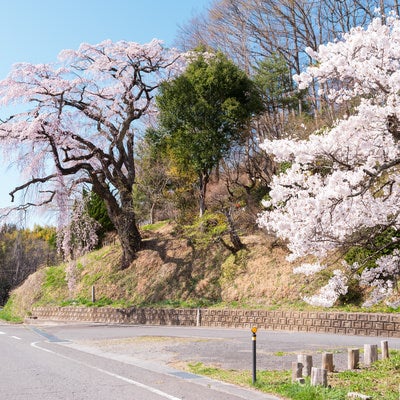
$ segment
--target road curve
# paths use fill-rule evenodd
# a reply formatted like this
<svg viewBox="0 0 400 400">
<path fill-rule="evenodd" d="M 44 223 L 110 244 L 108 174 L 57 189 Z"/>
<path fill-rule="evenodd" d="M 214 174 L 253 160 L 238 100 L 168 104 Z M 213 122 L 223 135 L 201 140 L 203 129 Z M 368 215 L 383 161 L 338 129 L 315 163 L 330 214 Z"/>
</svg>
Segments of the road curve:
<svg viewBox="0 0 400 400">
<path fill-rule="evenodd" d="M 133 357 L 120 357 L 117 352 L 111 356 L 97 348 L 87 344 L 100 340 L 114 340 L 132 334 L 122 327 L 92 326 L 87 325 L 33 326 L 1 324 L 0 329 L 0 351 L 2 355 L 2 361 L 0 365 L 0 398 L 10 400 L 102 400 L 118 398 L 120 400 L 136 399 L 141 400 L 201 400 L 205 399 L 216 400 L 276 400 L 276 397 L 226 384 L 177 370 L 162 363 L 150 362 Z M 86 342 L 86 347 L 81 343 Z"/>
</svg>

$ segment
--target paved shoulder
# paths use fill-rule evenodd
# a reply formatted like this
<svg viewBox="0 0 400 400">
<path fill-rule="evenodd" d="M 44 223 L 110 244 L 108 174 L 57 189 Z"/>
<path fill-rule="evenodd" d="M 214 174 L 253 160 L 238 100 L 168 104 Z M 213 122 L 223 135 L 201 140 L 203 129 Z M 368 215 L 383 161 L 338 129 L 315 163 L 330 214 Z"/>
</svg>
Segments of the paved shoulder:
<svg viewBox="0 0 400 400">
<path fill-rule="evenodd" d="M 255 390 L 245 388 L 212 379 L 172 368 L 165 363 L 161 362 L 159 358 L 157 360 L 140 358 L 129 355 L 129 353 L 123 353 L 115 351 L 104 351 L 97 341 L 90 344 L 69 343 L 59 343 L 60 345 L 107 359 L 122 362 L 148 371 L 157 374 L 162 374 L 168 377 L 173 377 L 182 380 L 182 382 L 189 383 L 202 387 L 206 390 L 211 390 L 220 393 L 223 399 L 229 400 L 234 398 L 248 400 L 279 400 L 279 398 L 272 395 L 263 393 Z"/>
</svg>

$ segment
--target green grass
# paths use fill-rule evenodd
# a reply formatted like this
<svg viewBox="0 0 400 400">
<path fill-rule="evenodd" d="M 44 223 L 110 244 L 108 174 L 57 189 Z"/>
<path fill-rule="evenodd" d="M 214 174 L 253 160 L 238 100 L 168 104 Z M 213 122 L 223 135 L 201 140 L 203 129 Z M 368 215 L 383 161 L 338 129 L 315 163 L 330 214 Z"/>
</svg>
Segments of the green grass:
<svg viewBox="0 0 400 400">
<path fill-rule="evenodd" d="M 347 312 L 400 312 L 400 307 L 393 309 L 382 304 L 368 309 L 349 305 L 327 309 L 313 307 L 300 300 L 296 301 L 280 299 L 275 301 L 266 298 L 264 304 L 259 297 L 251 298 L 251 290 L 246 290 L 250 297 L 239 295 L 236 301 L 221 302 L 223 295 L 222 282 L 225 286 L 236 285 L 236 277 L 245 271 L 247 259 L 251 259 L 250 249 L 241 251 L 234 255 L 226 255 L 226 250 L 218 250 L 215 254 L 207 249 L 207 255 L 202 246 L 196 249 L 192 256 L 177 257 L 178 262 L 172 279 L 159 282 L 148 275 L 146 269 L 137 265 L 125 270 L 119 270 L 120 246 L 116 244 L 89 253 L 77 260 L 73 276 L 76 280 L 68 285 L 68 277 L 65 264 L 44 268 L 37 272 L 37 279 L 19 292 L 14 305 L 13 315 L 19 313 L 22 317 L 35 306 L 67 305 L 128 307 L 132 306 L 143 307 L 195 308 L 202 307 L 219 309 L 226 308 L 251 310 L 249 309 L 277 310 Z M 170 222 L 163 221 L 141 227 L 143 231 L 156 231 Z M 91 287 L 96 285 L 96 295 L 100 299 L 93 304 L 90 300 Z M 188 267 L 194 256 L 202 262 Z M 218 222 L 219 216 L 210 216 L 209 223 Z M 11 318 L 11 307 L 8 312 L 3 311 L 4 318 Z M 199 289 L 198 284 L 203 281 L 208 283 Z M 195 234 L 202 235 L 202 233 L 192 227 Z M 182 264 L 183 272 L 177 267 L 180 261 Z M 168 254 L 169 245 L 167 242 L 165 253 Z M 205 241 L 209 246 L 211 241 Z M 152 237 L 151 232 L 146 235 Z"/>
<path fill-rule="evenodd" d="M 325 388 L 320 386 L 311 386 L 308 377 L 304 385 L 291 382 L 291 371 L 258 371 L 255 387 L 264 392 L 281 396 L 286 399 L 303 400 L 346 400 L 348 392 L 358 392 L 366 395 L 370 395 L 375 400 L 399 400 L 400 396 L 400 351 L 395 351 L 391 350 L 389 359 L 376 362 L 371 367 L 362 369 L 357 371 L 346 371 L 328 374 L 328 383 L 329 387 Z M 226 370 L 214 367 L 206 366 L 202 363 L 197 363 L 193 364 L 188 364 L 188 369 L 193 373 L 207 376 L 211 378 L 228 382 L 242 386 L 253 387 L 251 371 Z"/>
<path fill-rule="evenodd" d="M 151 303 L 143 302 L 137 305 L 140 307 L 165 308 L 195 308 L 208 307 L 212 306 L 212 302 L 206 299 L 189 299 L 185 300 L 181 299 L 169 299 L 154 303 L 154 302 Z"/>
<path fill-rule="evenodd" d="M 278 302 L 272 302 L 267 305 L 259 302 L 256 303 L 249 299 L 244 298 L 239 301 L 233 301 L 227 302 L 219 301 L 209 305 L 210 307 L 217 308 L 223 308 L 244 309 L 248 310 L 255 309 L 259 309 L 271 311 L 283 311 L 287 310 L 294 311 L 310 311 L 333 312 L 343 312 L 366 313 L 400 313 L 400 307 L 394 308 L 390 307 L 383 303 L 383 302 L 372 307 L 367 308 L 355 305 L 336 306 L 328 308 L 312 306 L 301 300 L 293 301 L 286 301 L 282 300 Z"/>
<path fill-rule="evenodd" d="M 57 266 L 52 266 L 45 269 L 45 279 L 43 283 L 43 288 L 46 289 L 52 289 L 50 290 L 63 288 L 67 284 L 66 279 L 66 275 L 64 265 L 61 265 Z"/>
<path fill-rule="evenodd" d="M 58 301 L 54 301 L 51 305 L 57 305 L 62 307 L 71 306 L 101 307 L 106 306 L 122 308 L 128 308 L 134 306 L 138 307 L 167 308 L 191 308 L 208 307 L 211 303 L 206 299 L 190 300 L 166 300 L 155 303 L 139 302 L 134 303 L 123 299 L 113 300 L 103 296 L 98 299 L 93 303 L 91 299 L 84 297 L 79 297 L 72 299 Z M 43 305 L 48 305 L 48 303 L 42 304 L 38 302 L 34 306 Z"/>
<path fill-rule="evenodd" d="M 59 303 L 59 305 L 63 307 L 70 306 L 74 306 L 97 307 L 103 307 L 107 306 L 119 308 L 128 308 L 132 306 L 132 304 L 128 302 L 121 300 L 112 300 L 106 297 L 102 297 L 94 302 L 89 299 L 81 297 L 77 297 L 79 298 L 66 300 Z"/>
<path fill-rule="evenodd" d="M 23 321 L 22 318 L 14 314 L 13 309 L 13 296 L 11 296 L 8 300 L 6 304 L 3 309 L 0 310 L 0 319 L 10 322 L 15 323 L 20 323 Z"/>
<path fill-rule="evenodd" d="M 166 221 L 160 221 L 153 224 L 148 224 L 140 227 L 141 230 L 146 231 L 155 231 L 168 224 L 169 222 L 169 220 L 164 220 Z"/>
<path fill-rule="evenodd" d="M 90 287 L 93 285 L 103 277 L 104 273 L 102 272 L 98 272 L 88 275 L 84 275 L 81 280 L 83 285 Z"/>
</svg>

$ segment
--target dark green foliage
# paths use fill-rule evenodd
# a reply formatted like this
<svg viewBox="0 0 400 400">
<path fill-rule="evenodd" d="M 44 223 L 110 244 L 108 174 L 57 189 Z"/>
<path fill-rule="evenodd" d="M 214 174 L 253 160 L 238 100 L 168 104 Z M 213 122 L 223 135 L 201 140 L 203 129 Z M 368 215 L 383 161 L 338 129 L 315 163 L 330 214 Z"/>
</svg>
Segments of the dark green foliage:
<svg viewBox="0 0 400 400">
<path fill-rule="evenodd" d="M 84 192 L 84 196 L 86 199 L 86 208 L 89 216 L 98 222 L 100 226 L 96 231 L 99 240 L 99 244 L 101 244 L 107 232 L 111 232 L 115 230 L 114 226 L 108 214 L 104 200 L 100 198 L 97 194 L 92 191 L 90 193 Z"/>
<path fill-rule="evenodd" d="M 350 248 L 344 256 L 344 260 L 350 265 L 352 265 L 355 273 L 360 274 L 365 270 L 371 269 L 377 267 L 376 261 L 383 256 L 392 254 L 394 250 L 400 248 L 400 232 L 392 228 L 388 228 L 379 233 L 376 232 L 376 228 L 371 228 L 359 233 L 365 237 L 363 246 L 355 246 Z M 363 300 L 363 292 L 358 279 L 353 278 L 348 282 L 349 287 L 348 292 L 345 296 L 341 296 L 340 300 L 341 304 L 352 304 L 359 305 Z M 393 276 L 385 273 L 380 275 L 380 279 L 385 280 L 394 280 L 396 283 L 400 277 L 400 271 Z"/>
<path fill-rule="evenodd" d="M 252 191 L 251 193 L 254 199 L 257 203 L 260 203 L 262 200 L 267 199 L 269 192 L 269 187 L 261 185 L 257 185 Z"/>
<path fill-rule="evenodd" d="M 148 150 L 149 158 L 156 158 L 161 153 L 165 153 L 166 147 L 166 142 L 164 138 L 167 133 L 160 129 L 156 129 L 151 127 L 146 130 L 143 142 L 145 143 Z"/>
<path fill-rule="evenodd" d="M 7 277 L 1 277 L 0 282 L 0 304 L 5 304 L 8 298 L 8 296 L 12 288 L 11 281 L 12 280 L 5 278 Z M 3 272 L 2 276 L 4 274 Z"/>
<path fill-rule="evenodd" d="M 191 171 L 199 178 L 200 199 L 204 200 L 206 188 L 211 172 L 228 152 L 234 143 L 239 143 L 245 137 L 250 118 L 262 110 L 262 105 L 259 93 L 254 84 L 234 63 L 230 61 L 221 53 L 214 54 L 209 58 L 199 53 L 198 58 L 189 65 L 185 73 L 172 81 L 166 82 L 161 86 L 157 102 L 160 112 L 160 129 L 155 139 L 164 146 L 170 158 L 180 171 L 186 174 Z"/>
<path fill-rule="evenodd" d="M 228 226 L 225 216 L 221 213 L 212 213 L 207 211 L 203 216 L 196 219 L 192 225 L 185 226 L 184 232 L 186 237 L 187 237 L 200 248 L 207 248 L 211 243 L 219 241 L 223 235 L 227 232 Z"/>
<path fill-rule="evenodd" d="M 267 110 L 271 112 L 276 110 L 277 108 L 286 107 L 290 109 L 296 109 L 298 106 L 300 92 L 296 91 L 292 80 L 291 73 L 287 64 L 283 57 L 275 54 L 260 61 L 255 69 L 254 81 L 260 89 Z"/>
<path fill-rule="evenodd" d="M 157 103 L 160 109 L 160 124 L 168 132 L 170 146 L 183 168 L 190 165 L 197 171 L 208 170 L 214 167 L 224 154 L 228 151 L 234 140 L 239 140 L 251 115 L 261 111 L 261 103 L 254 85 L 250 79 L 222 54 L 218 53 L 211 60 L 207 61 L 201 56 L 189 66 L 185 73 L 171 82 L 164 83 L 161 87 L 160 94 L 157 98 Z"/>
<path fill-rule="evenodd" d="M 339 304 L 342 305 L 353 305 L 360 306 L 364 301 L 364 294 L 362 288 L 360 287 L 359 280 L 354 278 L 353 278 L 348 281 L 347 286 L 348 284 L 348 289 L 346 294 L 339 297 Z"/>
<path fill-rule="evenodd" d="M 374 232 L 363 232 L 361 233 L 365 238 L 363 246 L 351 247 L 344 256 L 346 262 L 351 265 L 357 262 L 360 266 L 360 273 L 363 269 L 376 267 L 376 260 L 382 256 L 392 254 L 394 250 L 400 248 L 400 231 L 390 228 L 388 228 L 377 234 Z"/>
</svg>

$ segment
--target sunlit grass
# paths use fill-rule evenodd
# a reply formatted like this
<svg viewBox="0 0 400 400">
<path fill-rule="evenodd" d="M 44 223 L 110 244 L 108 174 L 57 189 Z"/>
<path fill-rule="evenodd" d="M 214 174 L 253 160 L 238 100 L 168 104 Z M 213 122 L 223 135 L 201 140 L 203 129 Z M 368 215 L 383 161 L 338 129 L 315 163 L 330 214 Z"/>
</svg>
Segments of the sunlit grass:
<svg viewBox="0 0 400 400">
<path fill-rule="evenodd" d="M 22 322 L 22 318 L 14 314 L 13 309 L 13 297 L 10 297 L 8 301 L 4 307 L 0 311 L 0 319 L 10 322 L 14 323 L 18 323 Z"/>
<path fill-rule="evenodd" d="M 400 351 L 391 350 L 389 359 L 377 361 L 370 367 L 354 371 L 346 371 L 328 374 L 328 387 L 311 386 L 308 377 L 304 385 L 291 382 L 291 371 L 258 371 L 255 387 L 264 392 L 281 396 L 286 399 L 303 400 L 346 400 L 348 392 L 357 392 L 371 396 L 375 400 L 400 400 Z M 189 371 L 193 373 L 242 386 L 252 387 L 252 371 L 226 370 L 219 368 L 207 366 L 202 363 L 187 364 Z"/>
</svg>

